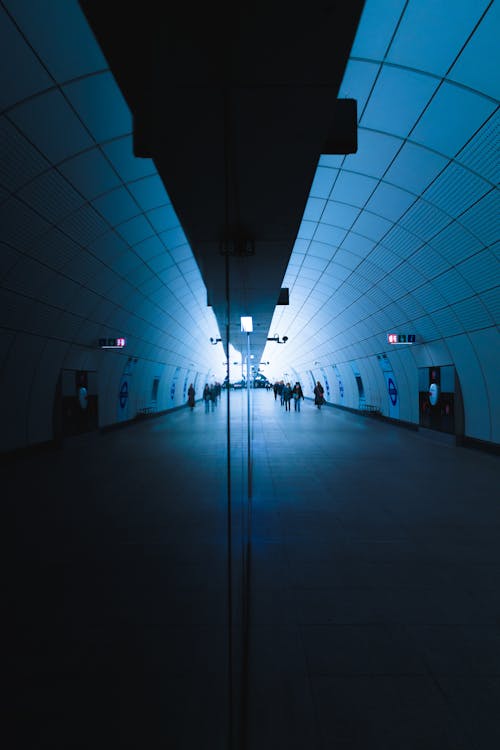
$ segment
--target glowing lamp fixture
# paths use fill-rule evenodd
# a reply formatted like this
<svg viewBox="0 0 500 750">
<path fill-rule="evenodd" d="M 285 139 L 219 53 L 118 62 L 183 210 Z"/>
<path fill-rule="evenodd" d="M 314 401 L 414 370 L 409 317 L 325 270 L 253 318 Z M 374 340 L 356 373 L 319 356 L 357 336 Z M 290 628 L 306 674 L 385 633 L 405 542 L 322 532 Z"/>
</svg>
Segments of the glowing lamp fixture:
<svg viewBox="0 0 500 750">
<path fill-rule="evenodd" d="M 283 344 L 287 342 L 288 341 L 288 337 L 287 336 L 283 336 L 281 342 L 278 334 L 275 334 L 274 337 L 269 337 L 268 336 L 267 341 L 273 341 L 279 344 Z"/>
</svg>

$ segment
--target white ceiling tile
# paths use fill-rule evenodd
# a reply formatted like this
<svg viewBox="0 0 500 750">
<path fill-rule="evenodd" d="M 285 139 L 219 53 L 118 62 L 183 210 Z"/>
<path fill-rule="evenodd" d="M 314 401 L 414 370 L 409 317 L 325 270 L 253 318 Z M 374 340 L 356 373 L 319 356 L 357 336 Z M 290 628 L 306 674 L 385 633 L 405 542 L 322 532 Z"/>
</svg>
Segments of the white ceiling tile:
<svg viewBox="0 0 500 750">
<path fill-rule="evenodd" d="M 16 103 L 23 100 L 51 87 L 53 82 L 37 58 L 35 53 L 25 41 L 20 33 L 3 8 L 0 8 L 0 36 L 2 40 L 2 54 L 5 60 L 15 61 L 17 74 L 13 74 L 11 66 L 6 64 L 0 66 L 0 111 L 4 111 Z"/>
<path fill-rule="evenodd" d="M 19 251 L 5 244 L 0 241 L 0 280 L 4 278 L 16 264 L 19 261 L 23 259 L 24 255 Z"/>
<path fill-rule="evenodd" d="M 145 211 L 150 211 L 154 209 L 159 209 L 168 208 L 173 211 L 171 204 L 163 183 L 159 175 L 153 175 L 128 183 L 128 188 L 141 208 Z M 163 230 L 168 227 L 162 227 Z M 178 220 L 174 223 L 178 223 Z"/>
<path fill-rule="evenodd" d="M 5 117 L 0 117 L 0 182 L 9 193 L 15 191 L 38 175 L 47 170 L 50 166 L 49 162 Z"/>
<path fill-rule="evenodd" d="M 438 0 L 414 0 L 408 4 L 386 58 L 395 64 L 429 71 L 440 76 L 444 76 L 467 40 L 471 29 L 476 24 L 487 5 L 487 0 Z"/>
<path fill-rule="evenodd" d="M 500 328 L 500 295 L 498 291 L 498 287 L 485 292 L 481 296 L 482 302 L 488 311 L 496 327 Z"/>
<path fill-rule="evenodd" d="M 388 232 L 393 223 L 368 211 L 363 211 L 353 225 L 353 230 L 363 235 L 376 242 L 382 239 L 383 236 Z"/>
<path fill-rule="evenodd" d="M 375 242 L 357 233 L 350 231 L 346 236 L 343 242 L 343 247 L 353 253 L 363 258 L 367 257 L 375 245 Z"/>
<path fill-rule="evenodd" d="M 329 260 L 334 256 L 335 249 L 332 245 L 314 240 L 309 243 L 308 255 L 318 257 L 324 259 Z"/>
<path fill-rule="evenodd" d="M 335 256 L 335 262 L 348 269 L 353 270 L 359 265 L 360 261 L 359 257 L 340 247 Z"/>
<path fill-rule="evenodd" d="M 357 173 L 377 179 L 383 177 L 388 168 L 403 145 L 402 139 L 396 136 L 371 130 L 358 125 L 358 152 L 346 156 L 344 168 L 350 172 Z"/>
<path fill-rule="evenodd" d="M 168 254 L 159 238 L 155 234 L 137 243 L 133 246 L 134 252 L 143 260 L 149 263 L 152 258 L 161 258 L 163 256 L 168 256 Z"/>
<path fill-rule="evenodd" d="M 400 188 L 384 183 L 380 183 L 370 198 L 366 206 L 367 209 L 393 222 L 398 220 L 405 211 L 414 203 L 415 199 L 414 194 Z"/>
<path fill-rule="evenodd" d="M 142 158 L 135 157 L 133 151 L 133 140 L 131 135 L 127 135 L 116 139 L 108 143 L 102 144 L 102 149 L 105 154 L 123 181 L 127 182 L 133 180 L 139 179 L 145 176 L 156 174 L 156 168 L 152 159 Z"/>
<path fill-rule="evenodd" d="M 338 174 L 338 170 L 318 165 L 310 191 L 311 198 L 320 199 L 328 198 L 336 178 Z"/>
<path fill-rule="evenodd" d="M 359 214 L 360 208 L 341 203 L 337 201 L 328 201 L 324 210 L 321 221 L 324 224 L 329 224 L 333 226 L 350 229 Z"/>
<path fill-rule="evenodd" d="M 473 290 L 466 280 L 463 275 L 453 268 L 448 271 L 436 277 L 433 281 L 434 285 L 440 292 L 446 301 L 450 304 L 472 296 Z"/>
<path fill-rule="evenodd" d="M 105 264 L 109 264 L 114 259 L 128 251 L 129 247 L 117 233 L 113 231 L 109 231 L 99 236 L 87 246 L 89 250 Z"/>
<path fill-rule="evenodd" d="M 326 258 L 322 258 L 309 254 L 304 257 L 302 268 L 304 269 L 308 268 L 317 271 L 323 271 L 327 267 L 328 261 Z"/>
<path fill-rule="evenodd" d="M 313 197 L 309 197 L 306 204 L 303 217 L 304 221 L 309 221 L 316 222 L 320 220 L 322 212 L 326 204 L 326 200 L 318 198 Z"/>
<path fill-rule="evenodd" d="M 118 187 L 96 198 L 92 203 L 95 208 L 111 226 L 115 226 L 139 214 L 140 210 L 135 202 L 126 188 L 122 187 Z"/>
<path fill-rule="evenodd" d="M 82 195 L 89 200 L 105 193 L 120 185 L 120 179 L 116 174 L 103 155 L 99 150 L 94 148 L 66 161 L 59 166 L 59 169 Z"/>
<path fill-rule="evenodd" d="M 34 145 L 46 156 L 48 160 L 55 164 L 93 146 L 93 140 L 60 92 L 54 89 L 28 100 L 17 106 L 9 112 L 9 117 Z"/>
<path fill-rule="evenodd" d="M 489 250 L 485 250 L 475 255 L 457 266 L 459 273 L 466 279 L 468 283 L 475 292 L 481 292 L 495 288 L 500 289 L 500 261 Z"/>
<path fill-rule="evenodd" d="M 412 139 L 449 157 L 454 157 L 464 146 L 496 108 L 496 104 L 472 92 L 462 88 L 445 82 L 441 87 L 412 133 Z"/>
<path fill-rule="evenodd" d="M 449 269 L 449 263 L 429 245 L 423 245 L 418 252 L 413 255 L 410 262 L 412 267 L 417 269 L 426 279 L 432 279 L 441 274 Z"/>
<path fill-rule="evenodd" d="M 448 261 L 450 265 L 455 265 L 470 256 L 478 252 L 483 246 L 477 237 L 458 222 L 453 222 L 432 238 L 431 245 L 438 253 Z"/>
<path fill-rule="evenodd" d="M 500 191 L 494 188 L 466 212 L 460 216 L 460 223 L 470 231 L 486 246 L 487 246 L 498 240 L 500 236 Z"/>
<path fill-rule="evenodd" d="M 18 191 L 18 196 L 51 223 L 56 224 L 62 218 L 76 210 L 83 204 L 84 200 L 72 187 L 65 178 L 54 169 L 50 169 L 37 177 Z"/>
<path fill-rule="evenodd" d="M 42 288 L 51 282 L 54 277 L 54 271 L 46 267 L 42 264 L 27 256 L 18 256 L 18 262 L 14 264 L 6 274 L 2 282 L 5 287 L 14 292 L 29 296 L 35 299 L 40 293 Z"/>
<path fill-rule="evenodd" d="M 358 274 L 374 283 L 376 283 L 380 279 L 384 277 L 387 271 L 375 263 L 370 260 L 365 260 L 359 268 L 358 270 Z"/>
<path fill-rule="evenodd" d="M 421 199 L 419 199 L 408 211 L 401 219 L 401 225 L 423 241 L 429 241 L 445 228 L 451 221 L 451 217 L 441 210 Z"/>
<path fill-rule="evenodd" d="M 401 309 L 405 315 L 408 321 L 411 321 L 422 316 L 425 312 L 421 304 L 417 301 L 413 295 L 408 294 L 398 300 L 398 304 Z"/>
<path fill-rule="evenodd" d="M 391 274 L 388 274 L 382 279 L 378 283 L 378 287 L 387 293 L 391 300 L 396 300 L 405 294 L 406 290 L 397 279 L 396 277 Z"/>
<path fill-rule="evenodd" d="M 401 259 L 405 259 L 410 257 L 422 246 L 423 242 L 421 238 L 408 231 L 400 225 L 394 225 L 383 240 L 383 246 L 390 250 Z"/>
<path fill-rule="evenodd" d="M 380 64 L 365 60 L 356 60 L 350 59 L 347 64 L 338 98 L 355 98 L 357 102 L 357 107 L 358 113 L 362 112 L 370 93 L 377 75 L 380 69 Z"/>
<path fill-rule="evenodd" d="M 97 142 L 109 140 L 121 135 L 128 135 L 132 130 L 132 120 L 130 111 L 113 76 L 109 71 L 105 70 L 93 75 L 87 75 L 63 86 L 63 91 L 72 105 L 81 120 Z"/>
<path fill-rule="evenodd" d="M 463 326 L 456 315 L 450 307 L 435 310 L 432 317 L 437 329 L 444 338 L 452 336 L 455 336 L 464 332 Z"/>
<path fill-rule="evenodd" d="M 298 238 L 305 240 L 311 240 L 314 235 L 317 226 L 316 222 L 307 221 L 302 219 L 299 229 L 298 234 Z"/>
<path fill-rule="evenodd" d="M 331 196 L 332 200 L 358 207 L 363 207 L 378 184 L 377 180 L 358 173 L 346 172 L 342 171 L 339 176 Z"/>
<path fill-rule="evenodd" d="M 418 335 L 420 340 L 423 342 L 430 342 L 440 338 L 440 333 L 435 324 L 432 316 L 428 315 L 425 315 L 412 322 L 415 331 Z"/>
<path fill-rule="evenodd" d="M 346 230 L 324 223 L 320 223 L 317 228 L 314 237 L 315 242 L 311 243 L 309 250 L 310 253 L 314 251 L 314 247 L 316 247 L 317 243 L 323 243 L 328 245 L 331 247 L 337 247 L 342 243 L 346 235 Z"/>
<path fill-rule="evenodd" d="M 61 231 L 68 235 L 81 245 L 87 246 L 101 236 L 105 234 L 109 231 L 109 226 L 95 210 L 90 204 L 84 204 L 76 211 L 59 222 L 59 227 Z"/>
<path fill-rule="evenodd" d="M 498 157 L 498 149 L 491 146 L 500 140 L 500 108 L 480 129 L 464 148 L 457 154 L 457 161 L 487 180 L 493 185 L 498 185 L 500 182 L 500 160 Z"/>
<path fill-rule="evenodd" d="M 142 213 L 116 227 L 116 230 L 129 245 L 135 245 L 142 242 L 147 239 L 153 237 L 155 233 L 151 226 Z"/>
<path fill-rule="evenodd" d="M 450 72 L 449 77 L 486 95 L 500 101 L 500 69 L 498 51 L 498 30 L 500 26 L 500 7 L 498 2 L 492 2 L 486 15 L 468 43 Z M 486 5 L 485 0 L 474 1 L 475 11 L 478 15 Z"/>
<path fill-rule="evenodd" d="M 2 240 L 6 243 L 18 248 L 23 249 L 32 244 L 38 236 L 49 230 L 50 224 L 22 202 L 12 196 L 4 203 L 0 205 L 0 225 L 2 229 Z"/>
<path fill-rule="evenodd" d="M 460 321 L 464 330 L 471 331 L 490 327 L 495 322 L 486 306 L 482 304 L 481 300 L 476 295 L 468 299 L 457 303 L 452 306 L 454 312 Z"/>
<path fill-rule="evenodd" d="M 437 87 L 439 81 L 416 71 L 412 71 L 384 65 L 376 83 L 371 97 L 360 120 L 360 126 L 387 133 L 398 135 L 405 139 L 413 128 L 416 121 L 426 106 Z"/>
<path fill-rule="evenodd" d="M 389 3 L 385 0 L 374 0 L 365 3 L 351 52 L 352 56 L 380 59 L 384 57 L 394 32 L 394 28 L 398 21 L 405 7 L 405 0 L 393 0 Z"/>
<path fill-rule="evenodd" d="M 385 176 L 386 181 L 412 192 L 417 195 L 426 189 L 429 185 L 445 167 L 450 162 L 447 158 L 430 150 L 424 145 L 406 142 Z"/>
<path fill-rule="evenodd" d="M 139 285 L 139 288 L 142 293 L 148 296 L 156 292 L 164 287 L 164 284 L 157 277 L 153 277 Z"/>
<path fill-rule="evenodd" d="M 423 194 L 423 198 L 445 211 L 449 216 L 457 217 L 482 197 L 491 187 L 488 182 L 457 164 L 451 163 L 437 179 Z"/>
<path fill-rule="evenodd" d="M 446 305 L 446 302 L 436 287 L 430 282 L 429 282 L 420 286 L 413 291 L 413 294 L 418 301 L 427 312 L 428 313 L 434 313 L 434 311 Z"/>
</svg>

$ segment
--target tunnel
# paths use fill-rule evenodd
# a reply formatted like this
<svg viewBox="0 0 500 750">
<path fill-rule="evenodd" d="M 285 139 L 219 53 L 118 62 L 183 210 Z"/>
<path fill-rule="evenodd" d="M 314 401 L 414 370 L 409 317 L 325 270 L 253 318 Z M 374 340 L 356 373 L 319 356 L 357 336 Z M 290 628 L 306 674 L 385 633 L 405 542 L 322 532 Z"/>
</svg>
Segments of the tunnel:
<svg viewBox="0 0 500 750">
<path fill-rule="evenodd" d="M 0 459 L 7 534 L 7 614 L 13 637 L 7 643 L 7 723 L 23 748 L 170 748 L 178 750 L 487 750 L 500 746 L 500 429 L 499 110 L 499 0 L 415 0 L 197 5 L 103 3 L 96 0 L 0 0 L 1 79 L 0 152 Z"/>
</svg>

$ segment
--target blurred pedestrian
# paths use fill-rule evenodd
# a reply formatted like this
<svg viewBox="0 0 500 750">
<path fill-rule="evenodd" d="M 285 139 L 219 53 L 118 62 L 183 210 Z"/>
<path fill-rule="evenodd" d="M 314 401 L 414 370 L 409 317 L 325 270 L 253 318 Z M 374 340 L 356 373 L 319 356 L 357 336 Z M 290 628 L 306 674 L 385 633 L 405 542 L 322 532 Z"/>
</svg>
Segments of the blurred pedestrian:
<svg viewBox="0 0 500 750">
<path fill-rule="evenodd" d="M 284 382 L 285 381 L 281 380 L 278 383 L 278 393 L 280 397 L 280 405 L 283 405 L 284 401 L 284 397 L 283 394 L 285 386 Z"/>
<path fill-rule="evenodd" d="M 324 391 L 323 387 L 319 381 L 317 381 L 314 390 L 315 400 L 314 402 L 318 409 L 320 409 L 322 404 L 325 402 L 324 397 Z"/>
<path fill-rule="evenodd" d="M 294 410 L 300 412 L 300 401 L 304 399 L 304 395 L 299 381 L 297 381 L 293 389 L 292 393 L 294 401 Z"/>
<path fill-rule="evenodd" d="M 203 392 L 203 398 L 205 406 L 205 413 L 208 413 L 209 411 L 211 397 L 210 390 L 208 383 L 206 383 Z"/>
<path fill-rule="evenodd" d="M 210 387 L 210 397 L 211 411 L 214 411 L 215 407 L 217 404 L 218 393 L 216 384 L 214 382 Z"/>
</svg>

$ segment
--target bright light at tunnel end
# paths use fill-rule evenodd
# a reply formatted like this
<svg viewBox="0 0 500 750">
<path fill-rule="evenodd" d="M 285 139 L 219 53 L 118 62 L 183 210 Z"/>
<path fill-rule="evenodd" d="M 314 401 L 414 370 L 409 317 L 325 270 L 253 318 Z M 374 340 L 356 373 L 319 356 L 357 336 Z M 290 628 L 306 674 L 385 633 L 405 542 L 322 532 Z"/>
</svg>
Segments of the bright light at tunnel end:
<svg viewBox="0 0 500 750">
<path fill-rule="evenodd" d="M 243 316 L 240 318 L 241 322 L 241 332 L 244 332 L 249 333 L 253 332 L 253 321 L 251 316 Z"/>
</svg>

